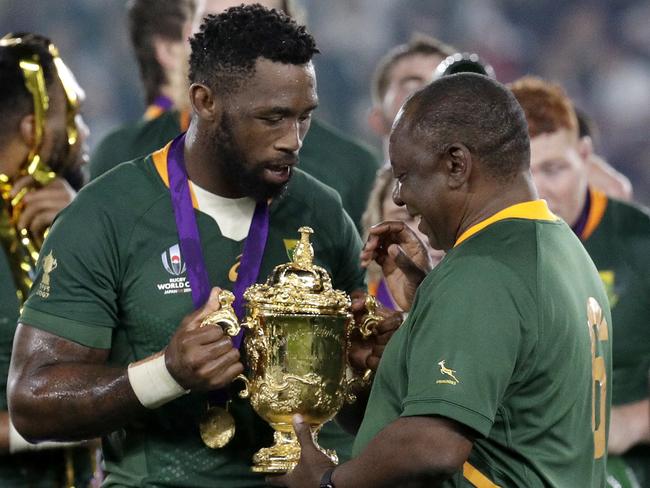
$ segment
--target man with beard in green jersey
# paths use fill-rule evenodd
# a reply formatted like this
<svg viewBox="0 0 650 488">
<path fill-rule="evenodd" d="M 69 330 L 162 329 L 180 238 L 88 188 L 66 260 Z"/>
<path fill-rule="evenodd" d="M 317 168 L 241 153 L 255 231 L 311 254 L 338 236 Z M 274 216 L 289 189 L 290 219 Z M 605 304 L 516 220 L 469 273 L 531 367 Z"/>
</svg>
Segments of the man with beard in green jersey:
<svg viewBox="0 0 650 488">
<path fill-rule="evenodd" d="M 532 77 L 527 77 L 513 83 L 511 89 L 526 112 L 531 140 L 531 167 L 534 180 L 541 196 L 547 200 L 551 209 L 566 221 L 581 240 L 596 266 L 607 291 L 613 318 L 613 344 L 612 411 L 609 444 L 609 457 L 620 455 L 633 470 L 641 487 L 650 487 L 650 401 L 648 397 L 648 372 L 650 368 L 650 244 L 650 216 L 646 210 L 634 205 L 611 198 L 588 185 L 588 164 L 591 147 L 578 137 L 578 126 L 573 105 L 560 86 Z"/>
<path fill-rule="evenodd" d="M 272 442 L 272 429 L 254 413 L 248 400 L 240 399 L 231 383 L 243 369 L 238 350 L 218 327 L 198 327 L 207 314 L 219 308 L 218 289 L 236 289 L 247 246 L 255 231 L 264 251 L 249 257 L 258 259 L 257 281 L 264 281 L 276 265 L 287 262 L 301 226 L 311 226 L 317 263 L 329 271 L 335 288 L 351 292 L 363 287 L 363 272 L 357 260 L 362 243 L 336 192 L 294 167 L 318 99 L 312 57 L 317 51 L 313 37 L 286 15 L 257 6 L 244 6 L 205 19 L 200 32 L 193 37 L 189 95 L 194 113 L 187 133 L 152 155 L 124 164 L 89 184 L 55 223 L 45 243 L 35 284 L 23 311 L 16 336 L 9 389 L 11 415 L 19 432 L 29 439 L 70 439 L 103 435 L 108 486 L 262 487 L 264 477 L 251 471 L 252 454 Z M 228 409 L 236 425 L 235 437 L 223 448 L 212 450 L 204 445 L 198 429 L 210 391 L 231 392 Z M 181 214 L 195 221 L 197 235 L 188 240 L 177 218 L 178 166 L 182 160 L 187 174 L 183 201 L 191 212 Z M 323 446 L 344 450 L 342 431 L 332 422 L 320 432 Z M 197 307 L 194 300 L 196 270 L 207 275 L 209 299 Z M 267 238 L 259 237 L 259 216 L 266 227 Z M 32 416 L 48 418 L 49 422 L 35 422 Z M 203 265 L 195 260 L 200 249 Z M 187 241 L 198 243 L 186 248 Z"/>
<path fill-rule="evenodd" d="M 256 3 L 293 15 L 292 0 L 263 0 L 258 2 L 226 0 L 132 0 L 129 6 L 129 19 L 131 36 L 145 88 L 148 107 L 141 121 L 118 128 L 101 141 L 92 156 L 90 166 L 91 180 L 123 162 L 143 156 L 161 147 L 178 134 L 186 129 L 189 122 L 189 110 L 187 96 L 187 38 L 192 27 L 192 20 L 205 14 L 216 14 L 231 6 Z M 343 206 L 359 230 L 361 220 L 378 166 L 377 159 L 367 148 L 324 122 L 314 118 L 300 154 L 300 168 L 337 191 L 341 197 Z"/>
<path fill-rule="evenodd" d="M 439 79 L 412 95 L 397 117 L 390 139 L 390 161 L 397 183 L 393 199 L 421 218 L 419 227 L 434 248 L 448 251 L 443 261 L 427 274 L 424 245 L 401 221 L 375 225 L 362 254 L 364 262 L 374 259 L 381 265 L 389 287 L 401 307 L 410 311 L 408 317 L 389 342 L 381 360 L 354 447 L 355 459 L 334 468 L 312 443 L 308 425 L 298 416 L 293 420 L 303 448 L 301 462 L 289 475 L 269 480 L 273 485 L 299 487 L 373 488 L 394 486 L 423 487 L 604 487 L 609 398 L 611 320 L 605 291 L 591 260 L 570 228 L 550 211 L 544 201 L 537 198 L 529 167 L 530 148 L 524 113 L 510 92 L 497 82 L 477 74 L 457 74 Z"/>
</svg>

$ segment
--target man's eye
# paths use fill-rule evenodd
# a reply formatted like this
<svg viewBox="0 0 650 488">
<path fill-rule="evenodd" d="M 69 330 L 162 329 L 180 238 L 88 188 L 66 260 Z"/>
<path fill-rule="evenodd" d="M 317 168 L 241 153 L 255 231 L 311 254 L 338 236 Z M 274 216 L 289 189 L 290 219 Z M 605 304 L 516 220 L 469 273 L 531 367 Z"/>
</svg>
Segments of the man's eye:
<svg viewBox="0 0 650 488">
<path fill-rule="evenodd" d="M 311 119 L 312 114 L 310 113 L 308 114 L 306 114 L 300 117 L 299 120 L 301 122 L 303 122 Z"/>
<path fill-rule="evenodd" d="M 263 122 L 270 124 L 276 124 L 282 121 L 284 117 L 280 116 L 269 116 L 265 117 L 260 117 Z"/>
</svg>

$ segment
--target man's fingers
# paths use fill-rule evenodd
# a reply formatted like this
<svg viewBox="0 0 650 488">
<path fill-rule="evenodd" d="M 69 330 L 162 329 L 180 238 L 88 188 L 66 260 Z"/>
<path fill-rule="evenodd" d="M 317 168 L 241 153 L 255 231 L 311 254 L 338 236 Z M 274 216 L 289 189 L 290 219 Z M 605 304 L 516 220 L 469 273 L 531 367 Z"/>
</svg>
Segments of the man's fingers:
<svg viewBox="0 0 650 488">
<path fill-rule="evenodd" d="M 31 233 L 35 235 L 42 235 L 45 231 L 52 223 L 54 219 L 59 212 L 55 210 L 50 210 L 42 212 L 35 216 L 29 226 Z"/>
<path fill-rule="evenodd" d="M 212 390 L 226 387 L 232 383 L 238 375 L 243 374 L 244 370 L 244 367 L 242 363 L 237 361 L 225 367 L 212 375 L 208 388 Z"/>
<path fill-rule="evenodd" d="M 34 184 L 34 180 L 31 176 L 27 175 L 20 178 L 13 183 L 12 188 L 10 195 L 11 198 L 15 197 L 23 188 L 28 187 Z"/>
<path fill-rule="evenodd" d="M 384 236 L 388 234 L 397 234 L 403 231 L 406 226 L 403 222 L 399 221 L 385 221 L 375 225 L 370 228 L 368 232 L 369 236 Z"/>
<path fill-rule="evenodd" d="M 402 324 L 403 320 L 403 314 L 400 312 L 390 311 L 390 315 L 384 317 L 384 319 L 380 321 L 374 329 L 374 333 L 376 337 L 380 337 L 388 333 L 392 333 Z"/>
<path fill-rule="evenodd" d="M 370 356 L 369 356 L 366 362 L 367 367 L 372 370 L 376 371 L 379 365 L 380 358 L 373 355 L 372 355 Z"/>
<path fill-rule="evenodd" d="M 393 259 L 396 265 L 412 283 L 418 283 L 422 281 L 426 275 L 424 271 L 417 266 L 411 258 L 407 256 L 402 247 L 396 244 L 392 244 L 388 249 L 388 253 Z"/>
</svg>

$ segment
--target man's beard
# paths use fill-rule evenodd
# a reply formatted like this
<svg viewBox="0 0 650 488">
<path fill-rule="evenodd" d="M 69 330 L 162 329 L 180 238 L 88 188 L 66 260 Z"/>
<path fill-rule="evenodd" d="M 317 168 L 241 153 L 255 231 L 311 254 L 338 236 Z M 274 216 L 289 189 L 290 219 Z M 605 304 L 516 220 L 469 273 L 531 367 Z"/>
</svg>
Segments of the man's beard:
<svg viewBox="0 0 650 488">
<path fill-rule="evenodd" d="M 231 123 L 228 115 L 224 113 L 220 125 L 211 138 L 211 150 L 214 160 L 222 162 L 223 175 L 229 185 L 236 189 L 240 193 L 257 201 L 261 201 L 281 197 L 287 187 L 288 182 L 277 184 L 265 181 L 263 176 L 265 168 L 269 165 L 279 166 L 284 164 L 292 166 L 298 163 L 296 157 L 289 155 L 282 159 L 265 161 L 264 163 L 253 163 L 248 160 L 243 149 L 234 142 Z"/>
</svg>

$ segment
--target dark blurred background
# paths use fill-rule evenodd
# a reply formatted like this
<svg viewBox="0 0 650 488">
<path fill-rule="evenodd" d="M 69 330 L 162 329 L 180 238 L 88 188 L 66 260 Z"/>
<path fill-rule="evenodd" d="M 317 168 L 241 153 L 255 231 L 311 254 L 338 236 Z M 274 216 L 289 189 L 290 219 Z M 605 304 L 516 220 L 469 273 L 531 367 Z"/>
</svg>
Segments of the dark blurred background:
<svg viewBox="0 0 650 488">
<path fill-rule="evenodd" d="M 562 2 L 523 0 L 303 0 L 300 4 L 323 53 L 316 58 L 321 104 L 318 115 L 345 132 L 353 135 L 379 149 L 379 143 L 366 126 L 366 115 L 370 105 L 369 83 L 375 64 L 390 46 L 407 41 L 413 31 L 430 34 L 465 51 L 475 51 L 493 65 L 500 81 L 507 82 L 528 73 L 561 82 L 578 106 L 594 118 L 600 131 L 596 138 L 596 150 L 633 181 L 635 200 L 649 205 L 650 199 L 650 2 L 637 0 L 591 1 L 569 0 Z M 91 130 L 91 149 L 113 126 L 139 118 L 144 110 L 137 71 L 126 31 L 124 0 L 0 0 L 0 32 L 26 30 L 46 34 L 59 46 L 63 59 L 69 64 L 88 94 L 84 115 Z"/>
</svg>

